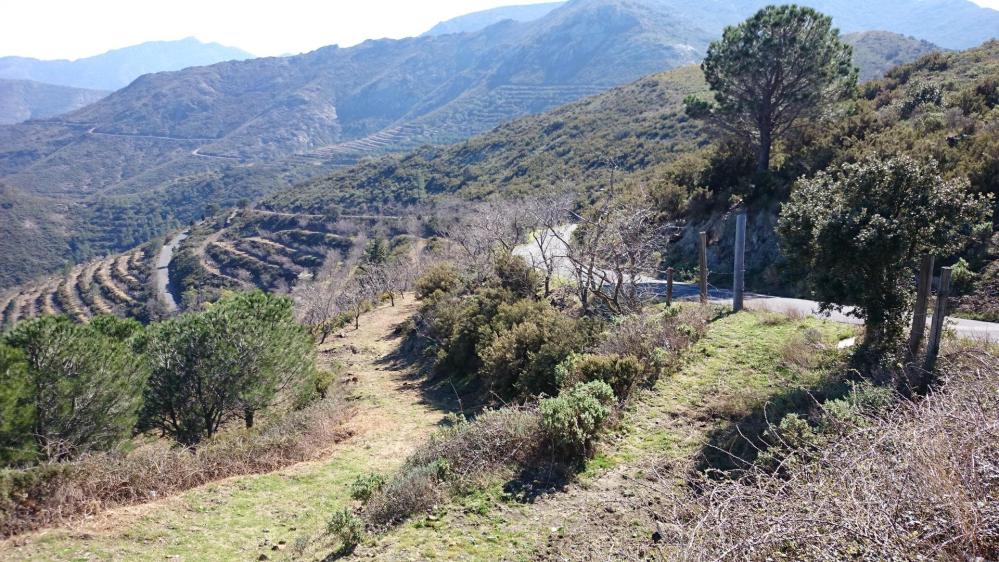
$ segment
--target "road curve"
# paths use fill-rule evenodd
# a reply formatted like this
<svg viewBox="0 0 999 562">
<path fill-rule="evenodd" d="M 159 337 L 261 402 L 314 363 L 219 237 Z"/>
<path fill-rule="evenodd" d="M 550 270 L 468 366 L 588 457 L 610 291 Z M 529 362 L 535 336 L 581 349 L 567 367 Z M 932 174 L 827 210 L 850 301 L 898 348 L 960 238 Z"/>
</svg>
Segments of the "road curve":
<svg viewBox="0 0 999 562">
<path fill-rule="evenodd" d="M 181 242 L 189 236 L 189 231 L 185 230 L 177 234 L 162 247 L 157 258 L 156 280 L 157 294 L 159 299 L 164 305 L 168 312 L 176 312 L 179 308 L 175 297 L 179 297 L 178 287 L 174 286 L 170 281 L 169 274 L 169 266 L 173 256 L 174 252 Z"/>
<path fill-rule="evenodd" d="M 746 307 L 784 312 L 793 312 L 841 323 L 863 325 L 863 320 L 851 315 L 852 307 L 847 306 L 839 311 L 820 312 L 820 302 L 809 300 L 748 293 L 744 296 Z M 953 330 L 959 337 L 991 342 L 999 342 L 999 324 L 965 319 L 950 316 L 946 320 L 946 327 Z M 572 274 L 572 265 L 565 256 L 567 252 L 560 239 L 569 239 L 576 225 L 567 225 L 559 228 L 559 237 L 552 237 L 548 242 L 544 252 L 556 260 L 557 275 L 569 278 Z M 524 257 L 530 263 L 541 263 L 542 251 L 535 242 L 517 246 L 513 253 Z M 699 287 L 694 283 L 674 283 L 673 296 L 678 299 L 693 299 L 699 297 Z M 667 281 L 644 276 L 639 279 L 639 286 L 653 294 L 665 295 Z M 722 304 L 730 304 L 732 300 L 732 290 L 711 288 L 709 292 L 709 301 Z"/>
</svg>

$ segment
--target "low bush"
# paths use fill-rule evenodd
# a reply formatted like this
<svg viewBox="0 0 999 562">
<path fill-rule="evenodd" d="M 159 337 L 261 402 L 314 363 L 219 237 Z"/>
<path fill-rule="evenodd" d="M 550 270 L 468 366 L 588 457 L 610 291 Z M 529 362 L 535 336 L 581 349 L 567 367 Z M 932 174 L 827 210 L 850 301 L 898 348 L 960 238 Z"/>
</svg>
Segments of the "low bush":
<svg viewBox="0 0 999 562">
<path fill-rule="evenodd" d="M 633 356 L 646 366 L 648 376 L 659 376 L 670 372 L 677 368 L 681 352 L 702 337 L 707 328 L 708 318 L 701 308 L 671 306 L 661 312 L 645 312 L 620 318 L 609 328 L 595 348 L 595 353 L 606 355 Z"/>
<path fill-rule="evenodd" d="M 581 383 L 596 381 L 601 381 L 606 383 L 610 386 L 618 400 L 624 402 L 630 397 L 636 385 L 642 380 L 645 370 L 643 364 L 634 356 L 580 354 L 572 354 L 556 368 L 556 378 L 560 388 L 571 388 Z"/>
<path fill-rule="evenodd" d="M 462 285 L 462 280 L 456 268 L 451 263 L 440 263 L 432 266 L 418 278 L 415 284 L 415 291 L 418 299 L 439 298 L 459 289 Z"/>
<path fill-rule="evenodd" d="M 330 397 L 284 416 L 280 421 L 256 429 L 226 432 L 204 442 L 195 450 L 169 446 L 164 440 L 146 445 L 128 453 L 91 453 L 72 461 L 41 464 L 27 469 L 9 469 L 0 471 L 0 536 L 6 537 L 55 522 L 93 514 L 109 507 L 138 503 L 165 496 L 226 477 L 271 471 L 294 463 L 314 458 L 328 447 L 350 435 L 343 425 L 351 411 L 342 399 Z"/>
<path fill-rule="evenodd" d="M 383 475 L 371 473 L 358 476 L 351 485 L 351 497 L 356 500 L 363 502 L 369 501 L 373 494 L 380 490 L 385 485 L 385 479 Z"/>
<path fill-rule="evenodd" d="M 453 426 L 440 430 L 410 456 L 403 468 L 375 493 L 365 507 L 364 517 L 375 526 L 391 525 L 417 513 L 429 511 L 445 499 L 450 491 L 468 491 L 501 471 L 523 466 L 537 457 L 548 445 L 540 424 L 540 417 L 536 408 L 527 407 L 519 408 L 509 407 L 496 410 L 487 410 L 472 421 L 461 421 Z"/>
<path fill-rule="evenodd" d="M 350 554 L 363 539 L 364 535 L 364 526 L 363 522 L 360 518 L 347 508 L 344 508 L 334 512 L 327 524 L 326 533 L 340 543 L 339 553 Z"/>
<path fill-rule="evenodd" d="M 614 394 L 610 386 L 602 381 L 594 381 L 577 385 L 554 398 L 542 400 L 540 404 L 541 424 L 543 430 L 556 445 L 566 452 L 578 455 L 584 454 L 592 441 L 611 414 Z"/>
</svg>

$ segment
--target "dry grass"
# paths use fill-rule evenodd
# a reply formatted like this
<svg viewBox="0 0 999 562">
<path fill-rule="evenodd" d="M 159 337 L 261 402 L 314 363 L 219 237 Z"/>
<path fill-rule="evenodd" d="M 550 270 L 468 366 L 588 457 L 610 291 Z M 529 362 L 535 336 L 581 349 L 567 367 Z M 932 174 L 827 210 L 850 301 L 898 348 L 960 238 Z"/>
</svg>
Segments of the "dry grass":
<svg viewBox="0 0 999 562">
<path fill-rule="evenodd" d="M 342 400 L 331 397 L 291 414 L 259 431 L 232 430 L 205 443 L 195 451 L 172 446 L 163 441 L 143 446 L 129 453 L 106 453 L 89 455 L 70 462 L 45 464 L 25 470 L 7 470 L 0 472 L 0 536 L 8 537 L 21 532 L 90 515 L 111 507 L 138 503 L 169 495 L 213 481 L 233 476 L 267 472 L 319 456 L 325 449 L 349 436 L 343 425 L 352 410 Z"/>
<path fill-rule="evenodd" d="M 884 416 L 867 415 L 818 449 L 803 450 L 786 458 L 795 460 L 773 473 L 756 467 L 730 480 L 700 480 L 696 492 L 676 491 L 673 480 L 663 480 L 661 492 L 672 497 L 673 512 L 661 513 L 665 557 L 678 560 L 994 560 L 999 558 L 999 358 L 991 352 L 963 350 L 944 361 L 945 386 L 919 402 L 902 402 Z"/>
</svg>

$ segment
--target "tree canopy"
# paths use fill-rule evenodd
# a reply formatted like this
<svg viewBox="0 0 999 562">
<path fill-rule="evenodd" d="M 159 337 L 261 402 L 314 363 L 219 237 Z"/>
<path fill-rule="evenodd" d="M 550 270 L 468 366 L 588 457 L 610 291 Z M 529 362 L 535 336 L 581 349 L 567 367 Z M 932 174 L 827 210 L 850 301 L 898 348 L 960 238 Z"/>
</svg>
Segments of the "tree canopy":
<svg viewBox="0 0 999 562">
<path fill-rule="evenodd" d="M 766 7 L 741 24 L 726 28 L 722 39 L 711 44 L 702 65 L 705 77 L 714 93 L 716 105 L 688 98 L 688 112 L 695 116 L 705 117 L 721 129 L 745 141 L 756 149 L 758 173 L 769 169 L 772 144 L 799 121 L 820 116 L 831 104 L 851 94 L 855 88 L 858 73 L 851 63 L 852 48 L 840 40 L 838 30 L 832 27 L 831 18 L 810 8 L 784 5 Z"/>
</svg>

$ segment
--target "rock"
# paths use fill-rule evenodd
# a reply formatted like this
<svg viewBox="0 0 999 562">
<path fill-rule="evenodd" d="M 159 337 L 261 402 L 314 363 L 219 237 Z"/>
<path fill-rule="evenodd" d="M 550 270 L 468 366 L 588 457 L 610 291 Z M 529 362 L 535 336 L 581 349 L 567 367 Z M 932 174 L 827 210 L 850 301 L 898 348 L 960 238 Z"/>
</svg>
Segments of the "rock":
<svg viewBox="0 0 999 562">
<path fill-rule="evenodd" d="M 663 538 L 661 533 L 658 531 L 654 531 L 656 532 L 653 532 L 651 537 L 653 542 L 656 543 L 660 542 Z"/>
<path fill-rule="evenodd" d="M 259 561 L 264 561 L 269 560 L 269 557 L 265 554 L 260 554 L 258 558 L 256 559 Z"/>
</svg>

